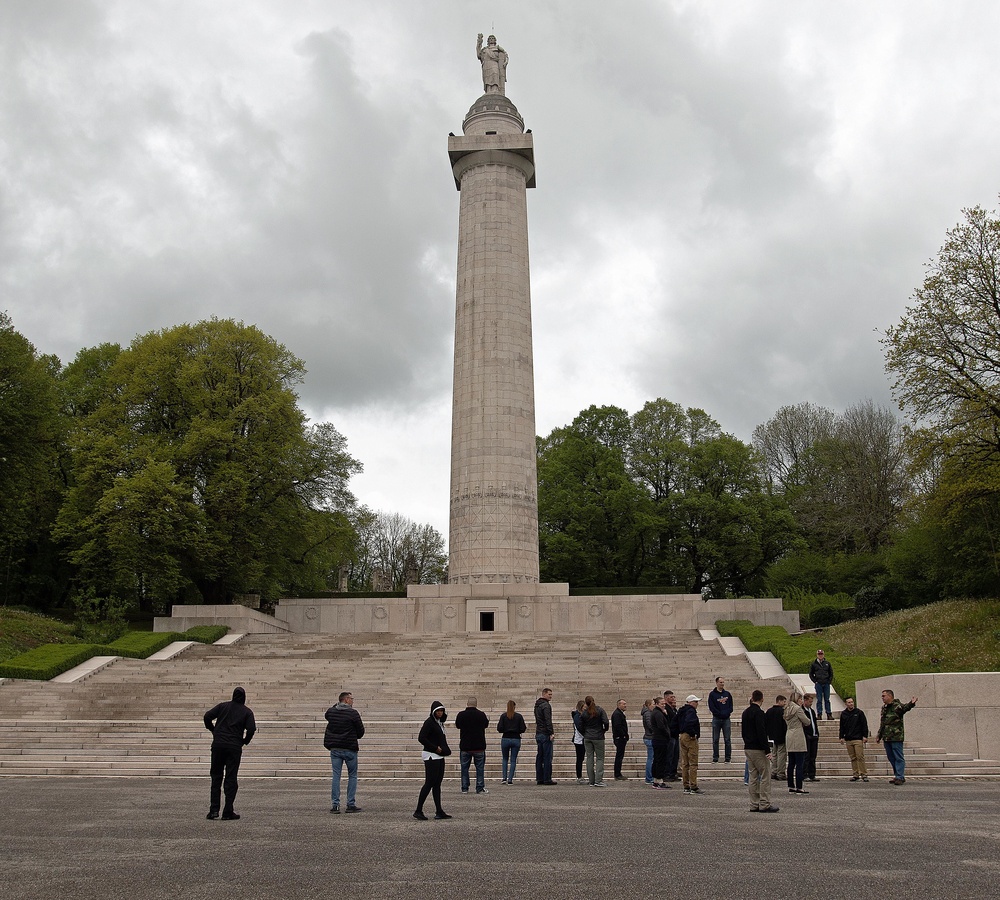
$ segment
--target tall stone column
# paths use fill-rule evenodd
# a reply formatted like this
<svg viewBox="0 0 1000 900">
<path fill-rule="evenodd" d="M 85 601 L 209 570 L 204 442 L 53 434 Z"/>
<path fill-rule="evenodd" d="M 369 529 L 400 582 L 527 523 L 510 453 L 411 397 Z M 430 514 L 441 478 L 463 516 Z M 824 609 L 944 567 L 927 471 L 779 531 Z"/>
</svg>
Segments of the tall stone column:
<svg viewBox="0 0 1000 900">
<path fill-rule="evenodd" d="M 487 92 L 473 105 L 463 123 L 463 137 L 449 137 L 449 152 L 460 197 L 452 432 L 449 581 L 453 584 L 496 583 L 535 583 L 539 582 L 537 490 L 532 343 L 529 273 L 526 189 L 535 186 L 532 134 L 525 134 L 523 121 L 513 103 L 487 83 Z"/>
</svg>

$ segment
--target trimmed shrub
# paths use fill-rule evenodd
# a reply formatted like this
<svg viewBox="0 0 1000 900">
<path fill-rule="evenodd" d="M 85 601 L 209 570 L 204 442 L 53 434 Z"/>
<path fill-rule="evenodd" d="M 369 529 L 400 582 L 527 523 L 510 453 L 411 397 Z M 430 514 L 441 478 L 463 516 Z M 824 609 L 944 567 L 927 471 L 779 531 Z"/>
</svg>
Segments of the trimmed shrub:
<svg viewBox="0 0 1000 900">
<path fill-rule="evenodd" d="M 116 655 L 107 646 L 90 644 L 45 644 L 18 655 L 0 665 L 0 677 L 41 680 L 48 680 L 84 662 L 94 656 L 103 655 Z"/>
<path fill-rule="evenodd" d="M 48 680 L 84 662 L 94 656 L 105 655 L 144 659 L 175 641 L 187 639 L 210 644 L 226 634 L 230 629 L 225 626 L 197 626 L 184 633 L 130 632 L 109 644 L 82 643 L 66 644 L 47 643 L 20 654 L 0 665 L 0 677 L 24 679 Z"/>
<path fill-rule="evenodd" d="M 211 644 L 218 640 L 227 634 L 231 629 L 227 626 L 195 626 L 190 628 L 182 635 L 178 635 L 176 639 L 194 640 L 202 643 Z"/>
<path fill-rule="evenodd" d="M 174 632 L 165 633 L 137 632 L 129 632 L 108 645 L 109 649 L 116 655 L 136 659 L 144 659 L 175 641 L 183 639 L 181 634 Z"/>
</svg>

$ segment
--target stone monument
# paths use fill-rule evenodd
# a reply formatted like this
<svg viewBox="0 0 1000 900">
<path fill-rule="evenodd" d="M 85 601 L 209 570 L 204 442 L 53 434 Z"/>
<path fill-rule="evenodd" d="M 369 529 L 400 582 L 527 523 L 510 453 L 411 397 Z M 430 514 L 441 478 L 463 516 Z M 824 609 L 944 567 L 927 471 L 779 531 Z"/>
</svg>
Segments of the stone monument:
<svg viewBox="0 0 1000 900">
<path fill-rule="evenodd" d="M 533 584 L 539 581 L 536 452 L 526 190 L 535 186 L 533 140 L 514 104 L 505 95 L 508 56 L 492 34 L 485 47 L 480 33 L 476 49 L 482 67 L 483 95 L 473 104 L 463 122 L 463 137 L 449 136 L 448 150 L 457 189 L 461 192 L 459 218 L 451 462 L 449 583 L 454 584 Z"/>
<path fill-rule="evenodd" d="M 275 612 L 276 623 L 233 623 L 236 629 L 275 627 L 306 633 L 456 634 L 466 632 L 528 632 L 542 635 L 632 631 L 645 633 L 713 626 L 718 618 L 746 618 L 758 624 L 798 625 L 797 613 L 783 613 L 780 599 L 703 602 L 701 595 L 610 595 L 570 596 L 568 584 L 539 583 L 538 523 L 531 310 L 529 277 L 526 190 L 535 186 L 533 142 L 515 105 L 505 96 L 508 55 L 491 35 L 484 46 L 481 33 L 476 46 L 484 91 L 463 120 L 463 136 L 449 136 L 448 149 L 456 186 L 460 190 L 451 463 L 449 584 L 407 584 L 406 597 L 306 597 L 281 599 Z M 189 624 L 219 621 L 216 607 L 202 607 L 202 616 Z M 171 620 L 164 620 L 157 629 L 168 630 Z M 175 630 L 190 627 L 183 618 Z"/>
</svg>

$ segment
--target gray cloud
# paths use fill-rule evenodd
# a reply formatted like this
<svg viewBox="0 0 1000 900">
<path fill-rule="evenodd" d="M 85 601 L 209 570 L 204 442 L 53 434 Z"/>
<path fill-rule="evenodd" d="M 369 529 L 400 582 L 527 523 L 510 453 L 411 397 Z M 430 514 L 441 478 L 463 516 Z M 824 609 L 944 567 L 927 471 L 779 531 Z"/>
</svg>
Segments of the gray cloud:
<svg viewBox="0 0 1000 900">
<path fill-rule="evenodd" d="M 840 409 L 866 397 L 890 401 L 876 331 L 897 320 L 922 271 L 965 205 L 993 206 L 998 190 L 995 157 L 1000 120 L 994 46 L 1000 10 L 984 0 L 836 4 L 637 2 L 624 7 L 588 0 L 460 4 L 276 2 L 14 0 L 0 5 L 0 291 L 15 323 L 42 350 L 69 359 L 82 347 L 217 314 L 254 322 L 305 360 L 309 373 L 301 398 L 313 415 L 339 424 L 369 471 L 357 482 L 360 496 L 445 528 L 457 198 L 446 157 L 446 140 L 479 92 L 475 34 L 493 29 L 509 52 L 508 92 L 535 133 L 539 188 L 529 194 L 539 431 L 563 424 L 589 403 L 615 403 L 633 410 L 656 395 L 705 409 L 742 438 L 783 404 L 809 400 Z"/>
</svg>

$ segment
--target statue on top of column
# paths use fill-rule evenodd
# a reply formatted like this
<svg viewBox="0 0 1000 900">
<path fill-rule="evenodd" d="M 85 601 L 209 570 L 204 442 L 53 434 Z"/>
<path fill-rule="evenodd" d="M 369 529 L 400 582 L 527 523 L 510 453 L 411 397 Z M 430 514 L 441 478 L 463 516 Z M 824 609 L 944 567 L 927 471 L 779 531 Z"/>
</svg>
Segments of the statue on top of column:
<svg viewBox="0 0 1000 900">
<path fill-rule="evenodd" d="M 479 33 L 477 41 L 477 56 L 481 63 L 484 89 L 485 94 L 498 93 L 505 96 L 505 73 L 509 55 L 497 44 L 497 38 L 493 35 L 488 36 L 486 47 L 483 46 L 483 34 Z"/>
</svg>

